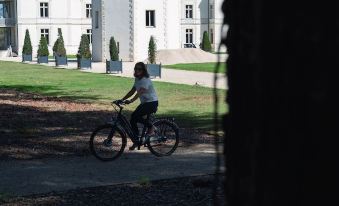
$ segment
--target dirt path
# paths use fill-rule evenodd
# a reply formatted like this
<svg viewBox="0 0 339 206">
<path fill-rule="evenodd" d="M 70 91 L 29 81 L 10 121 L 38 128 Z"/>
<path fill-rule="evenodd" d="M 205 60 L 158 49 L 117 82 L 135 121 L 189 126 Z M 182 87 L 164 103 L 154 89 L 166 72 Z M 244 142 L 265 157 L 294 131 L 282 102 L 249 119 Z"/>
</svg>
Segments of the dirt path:
<svg viewBox="0 0 339 206">
<path fill-rule="evenodd" d="M 24 196 L 26 197 L 6 197 L 2 201 L 0 197 L 0 205 L 13 206 L 21 205 L 30 206 L 50 205 L 57 206 L 74 205 L 89 206 L 98 205 L 131 206 L 171 206 L 175 205 L 186 206 L 209 206 L 214 205 L 213 191 L 216 187 L 214 183 L 215 179 L 215 175 L 205 175 L 201 176 L 197 176 L 153 181 L 148 181 L 107 186 L 93 187 L 89 188 L 75 189 L 62 192 L 54 192 L 43 194 Z M 219 176 L 220 183 L 217 196 L 219 205 L 225 205 L 223 189 L 223 183 L 225 179 L 223 176 Z"/>
<path fill-rule="evenodd" d="M 113 162 L 102 162 L 90 156 L 84 157 L 75 157 L 46 159 L 23 161 L 18 160 L 12 161 L 0 161 L 0 193 L 4 193 L 14 195 L 25 195 L 50 192 L 53 191 L 62 191 L 71 189 L 111 185 L 119 183 L 136 182 L 144 178 L 154 180 L 214 173 L 215 157 L 213 147 L 206 145 L 202 145 L 198 148 L 191 147 L 190 149 L 183 148 L 179 149 L 176 153 L 169 157 L 158 158 L 150 154 L 146 149 L 141 151 L 131 152 L 127 152 L 119 159 Z"/>
</svg>

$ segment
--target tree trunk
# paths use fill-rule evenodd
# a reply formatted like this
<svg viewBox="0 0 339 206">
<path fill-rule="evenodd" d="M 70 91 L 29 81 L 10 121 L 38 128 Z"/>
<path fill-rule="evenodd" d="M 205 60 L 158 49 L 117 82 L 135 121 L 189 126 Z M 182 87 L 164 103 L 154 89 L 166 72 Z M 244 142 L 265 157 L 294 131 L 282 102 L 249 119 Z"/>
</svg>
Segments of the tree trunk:
<svg viewBox="0 0 339 206">
<path fill-rule="evenodd" d="M 335 70 L 339 68 L 337 55 L 339 39 L 338 29 L 339 25 L 339 4 L 334 2 L 295 1 L 241 0 L 226 0 L 223 6 L 223 10 L 225 14 L 225 23 L 229 25 L 229 29 L 226 41 L 229 54 L 229 58 L 227 62 L 227 73 L 229 81 L 228 100 L 230 111 L 228 117 L 226 136 L 226 189 L 228 206 L 277 206 L 306 205 L 339 205 L 339 201 L 333 191 L 338 190 L 338 147 L 335 139 L 339 138 L 338 103 L 337 97 L 339 84 Z"/>
</svg>

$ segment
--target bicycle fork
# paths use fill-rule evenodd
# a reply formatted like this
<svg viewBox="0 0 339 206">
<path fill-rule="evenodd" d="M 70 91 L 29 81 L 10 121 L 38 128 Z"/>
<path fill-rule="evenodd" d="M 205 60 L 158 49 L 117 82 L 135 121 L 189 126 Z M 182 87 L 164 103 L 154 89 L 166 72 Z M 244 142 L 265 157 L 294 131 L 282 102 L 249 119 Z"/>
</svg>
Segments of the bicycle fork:
<svg viewBox="0 0 339 206">
<path fill-rule="evenodd" d="M 112 141 L 115 131 L 116 125 L 117 127 L 117 122 L 114 122 L 114 125 L 113 125 L 111 130 L 106 140 L 104 140 L 104 145 L 108 147 L 112 145 Z"/>
</svg>

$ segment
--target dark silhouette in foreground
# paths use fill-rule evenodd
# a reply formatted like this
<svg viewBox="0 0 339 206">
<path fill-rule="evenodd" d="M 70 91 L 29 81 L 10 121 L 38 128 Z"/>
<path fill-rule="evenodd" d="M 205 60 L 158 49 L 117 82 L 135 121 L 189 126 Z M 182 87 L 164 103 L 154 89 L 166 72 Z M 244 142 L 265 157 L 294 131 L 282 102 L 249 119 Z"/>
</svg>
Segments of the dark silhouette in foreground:
<svg viewBox="0 0 339 206">
<path fill-rule="evenodd" d="M 225 22 L 229 27 L 226 43 L 228 48 L 229 56 L 227 63 L 227 72 L 229 83 L 228 100 L 230 112 L 226 135 L 226 189 L 228 206 L 265 206 L 320 205 L 338 205 L 338 198 L 334 191 L 338 191 L 338 145 L 336 140 L 339 136 L 338 123 L 338 100 L 337 96 L 339 85 L 338 76 L 336 71 L 338 67 L 339 21 L 338 15 L 339 5 L 335 2 L 329 2 L 325 3 L 308 1 L 270 1 L 226 0 L 222 9 L 226 15 Z"/>
</svg>

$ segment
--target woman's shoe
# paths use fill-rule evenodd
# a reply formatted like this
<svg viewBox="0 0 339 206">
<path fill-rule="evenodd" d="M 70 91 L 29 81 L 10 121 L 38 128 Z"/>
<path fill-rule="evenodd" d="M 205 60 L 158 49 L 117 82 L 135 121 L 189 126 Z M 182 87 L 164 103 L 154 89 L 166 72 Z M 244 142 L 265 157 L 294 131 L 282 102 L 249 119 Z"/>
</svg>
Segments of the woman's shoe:
<svg viewBox="0 0 339 206">
<path fill-rule="evenodd" d="M 130 152 L 131 151 L 135 150 L 138 146 L 138 144 L 136 143 L 132 143 L 134 144 L 130 147 L 129 148 Z"/>
</svg>

